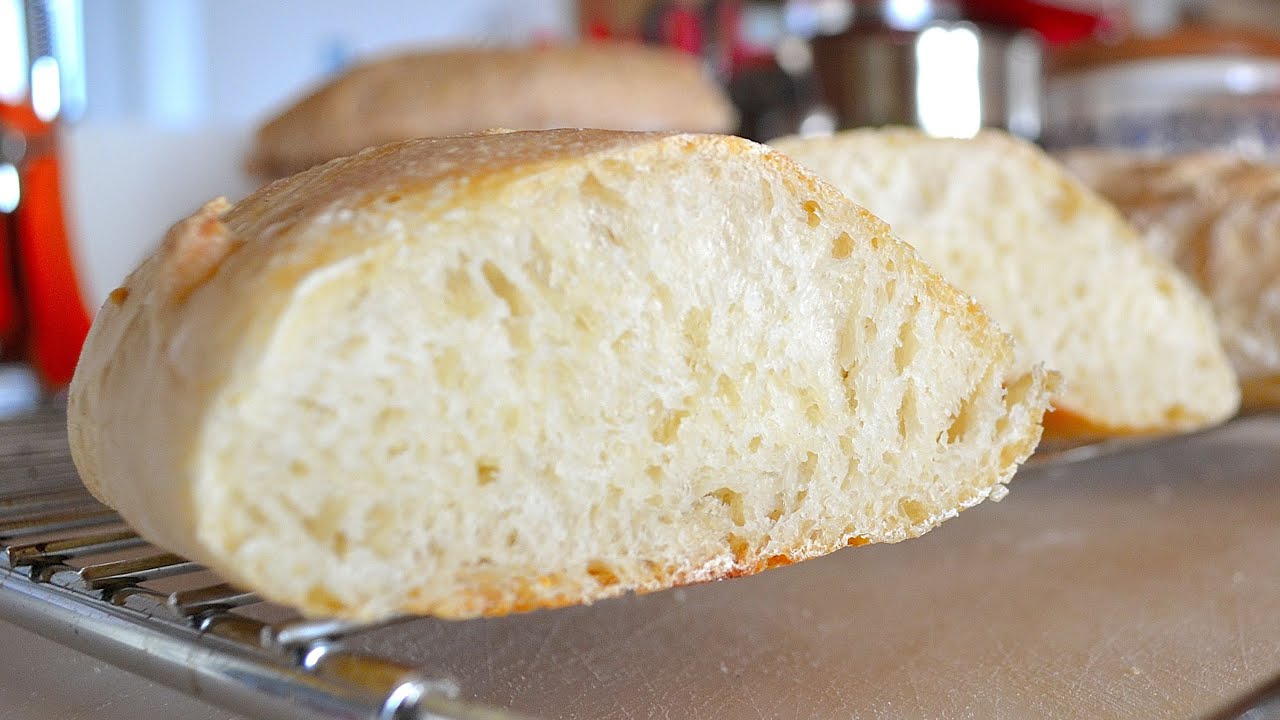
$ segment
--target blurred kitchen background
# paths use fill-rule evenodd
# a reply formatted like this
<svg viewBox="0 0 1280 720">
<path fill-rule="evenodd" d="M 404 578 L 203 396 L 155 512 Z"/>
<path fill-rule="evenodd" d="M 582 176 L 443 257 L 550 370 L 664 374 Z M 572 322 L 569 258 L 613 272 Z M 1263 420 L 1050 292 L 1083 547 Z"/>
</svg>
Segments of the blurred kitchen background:
<svg viewBox="0 0 1280 720">
<path fill-rule="evenodd" d="M 1217 146 L 1268 159 L 1280 143 L 1280 0 L 468 0 L 0 0 L 0 207 L 7 239 L 0 268 L 0 348 L 6 359 L 33 362 L 46 389 L 65 383 L 90 314 L 172 223 L 213 195 L 242 196 L 259 182 L 244 171 L 244 155 L 256 126 L 308 89 L 362 58 L 413 48 L 457 46 L 533 46 L 619 40 L 661 43 L 698 57 L 735 103 L 742 118 L 738 133 L 756 139 L 869 125 L 910 124 L 937 135 L 970 136 L 984 126 L 1002 127 L 1055 150 L 1087 145 L 1162 152 Z"/>
</svg>

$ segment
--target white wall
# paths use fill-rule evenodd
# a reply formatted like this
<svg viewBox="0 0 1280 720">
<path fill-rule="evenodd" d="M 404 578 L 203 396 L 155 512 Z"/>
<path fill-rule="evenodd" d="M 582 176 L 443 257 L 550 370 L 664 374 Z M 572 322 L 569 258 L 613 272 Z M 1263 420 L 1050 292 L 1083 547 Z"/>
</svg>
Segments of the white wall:
<svg viewBox="0 0 1280 720">
<path fill-rule="evenodd" d="M 343 58 L 381 52 L 393 47 L 481 43 L 524 44 L 537 39 L 570 37 L 574 29 L 572 0 L 283 0 L 89 0 L 84 3 L 84 31 L 88 70 L 86 122 L 139 122 L 160 127 L 241 126 L 255 121 L 333 69 Z"/>
</svg>

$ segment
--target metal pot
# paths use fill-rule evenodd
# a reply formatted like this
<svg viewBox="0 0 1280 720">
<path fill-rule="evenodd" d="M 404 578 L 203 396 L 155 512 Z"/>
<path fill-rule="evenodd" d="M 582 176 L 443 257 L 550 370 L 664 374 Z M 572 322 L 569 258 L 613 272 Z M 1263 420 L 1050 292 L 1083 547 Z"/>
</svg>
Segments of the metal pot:
<svg viewBox="0 0 1280 720">
<path fill-rule="evenodd" d="M 817 36 L 812 41 L 814 70 L 838 129 L 895 124 L 917 126 L 935 136 L 972 137 L 982 127 L 999 127 L 1033 140 L 1040 136 L 1043 113 L 1044 42 L 1036 32 L 965 20 L 956 3 L 887 0 L 851 3 L 846 26 L 836 32 Z"/>
</svg>

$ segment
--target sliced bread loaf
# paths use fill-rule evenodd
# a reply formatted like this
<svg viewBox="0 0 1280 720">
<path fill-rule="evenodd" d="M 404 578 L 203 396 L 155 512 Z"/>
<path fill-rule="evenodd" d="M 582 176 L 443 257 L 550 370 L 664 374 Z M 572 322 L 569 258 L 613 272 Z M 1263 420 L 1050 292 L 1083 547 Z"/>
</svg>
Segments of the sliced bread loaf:
<svg viewBox="0 0 1280 720">
<path fill-rule="evenodd" d="M 1118 151 L 1075 151 L 1064 158 L 1065 164 L 1116 206 L 1142 231 L 1147 244 L 1158 254 L 1176 263 L 1207 295 L 1213 307 L 1222 342 L 1240 378 L 1244 404 L 1252 408 L 1280 408 L 1280 167 L 1223 152 L 1203 152 L 1160 159 Z"/>
<path fill-rule="evenodd" d="M 268 186 L 234 206 L 215 202 L 175 226 L 161 248 L 115 291 L 96 319 L 71 389 L 69 428 L 75 459 L 88 487 L 152 540 L 210 566 L 231 580 L 311 614 L 369 618 L 416 612 L 458 618 L 554 606 L 746 574 L 860 544 L 909 539 L 1002 489 L 1036 444 L 1053 377 L 1038 368 L 1015 371 L 1011 340 L 871 215 L 778 153 L 736 137 L 552 131 L 417 140 L 363 152 Z"/>
<path fill-rule="evenodd" d="M 1066 384 L 1045 424 L 1049 433 L 1061 437 L 1179 432 L 1217 423 L 1233 415 L 1239 403 L 1239 386 L 1218 339 L 1211 311 L 1194 286 L 1175 267 L 1146 250 L 1134 229 L 1113 208 L 1034 146 L 991 130 L 972 140 L 931 138 L 913 129 L 851 131 L 824 138 L 788 138 L 773 143 L 884 219 L 948 279 L 977 299 L 1016 338 L 1019 373 L 1038 361 L 1062 372 Z"/>
</svg>

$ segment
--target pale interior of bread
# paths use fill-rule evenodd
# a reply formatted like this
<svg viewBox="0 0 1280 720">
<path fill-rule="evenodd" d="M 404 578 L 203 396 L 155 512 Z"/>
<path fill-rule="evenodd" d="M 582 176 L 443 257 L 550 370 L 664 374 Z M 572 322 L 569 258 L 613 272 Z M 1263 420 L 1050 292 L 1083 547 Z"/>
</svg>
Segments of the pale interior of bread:
<svg viewBox="0 0 1280 720">
<path fill-rule="evenodd" d="M 1118 213 L 1029 146 L 992 134 L 973 141 L 932 139 L 912 131 L 862 131 L 826 139 L 786 140 L 777 145 L 882 218 L 950 281 L 973 296 L 1016 338 L 1020 372 L 1040 361 L 1063 374 L 1066 389 L 1054 405 L 1078 416 L 1085 428 L 1106 433 L 1155 432 L 1190 428 L 1226 419 L 1238 404 L 1238 391 L 1206 305 L 1186 278 L 1148 253 Z"/>
<path fill-rule="evenodd" d="M 252 372 L 233 379 L 206 421 L 198 463 L 199 538 L 247 583 L 313 613 L 377 617 L 407 610 L 458 617 L 550 606 L 740 574 L 866 542 L 904 540 L 996 492 L 1037 440 L 1046 382 L 1042 372 L 1007 375 L 1007 339 L 886 234 L 886 228 L 839 197 L 762 164 L 667 149 L 637 164 L 608 159 L 514 182 L 483 207 L 425 218 L 413 192 L 382 197 L 359 216 L 304 230 L 362 237 L 368 248 L 304 279 Z"/>
</svg>

